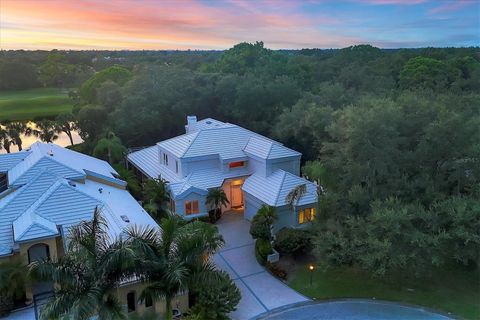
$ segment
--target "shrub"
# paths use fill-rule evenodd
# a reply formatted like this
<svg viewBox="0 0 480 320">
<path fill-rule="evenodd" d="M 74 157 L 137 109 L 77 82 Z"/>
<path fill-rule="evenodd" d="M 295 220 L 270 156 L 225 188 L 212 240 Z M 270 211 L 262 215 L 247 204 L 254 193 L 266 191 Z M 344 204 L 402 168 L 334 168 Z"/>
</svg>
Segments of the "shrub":
<svg viewBox="0 0 480 320">
<path fill-rule="evenodd" d="M 257 259 L 257 260 L 261 265 L 265 265 L 267 263 L 267 259 L 268 255 L 272 253 L 273 249 L 271 244 L 269 240 L 265 240 L 265 239 L 260 238 L 256 240 L 255 245 L 255 255 Z"/>
<path fill-rule="evenodd" d="M 236 310 L 237 305 L 241 299 L 241 295 L 239 290 L 230 278 L 227 273 L 223 271 L 219 271 L 217 275 L 217 279 L 213 281 L 201 282 L 198 287 L 193 289 L 194 293 L 196 296 L 196 302 L 190 311 L 190 316 L 194 319 L 225 320 L 229 319 L 227 315 L 231 312 Z"/>
<path fill-rule="evenodd" d="M 271 240 L 272 237 L 271 232 L 271 227 L 276 218 L 275 208 L 273 207 L 264 205 L 259 209 L 257 213 L 252 220 L 250 228 L 250 233 L 254 239 L 258 239 Z"/>
<path fill-rule="evenodd" d="M 282 269 L 276 264 L 274 264 L 267 262 L 266 265 L 269 271 L 276 277 L 282 280 L 286 280 L 287 279 L 287 275 L 286 271 Z"/>
<path fill-rule="evenodd" d="M 308 231 L 299 229 L 289 228 L 284 228 L 277 233 L 274 245 L 276 250 L 280 253 L 285 254 L 290 254 L 297 255 L 302 254 L 309 250 L 311 246 L 310 235 Z"/>
</svg>

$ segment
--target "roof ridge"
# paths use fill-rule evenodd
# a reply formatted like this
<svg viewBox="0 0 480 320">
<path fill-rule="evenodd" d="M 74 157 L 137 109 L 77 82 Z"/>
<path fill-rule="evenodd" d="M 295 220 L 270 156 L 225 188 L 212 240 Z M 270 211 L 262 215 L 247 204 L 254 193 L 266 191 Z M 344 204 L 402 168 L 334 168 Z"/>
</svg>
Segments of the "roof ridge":
<svg viewBox="0 0 480 320">
<path fill-rule="evenodd" d="M 11 223 L 15 222 L 23 216 L 25 216 L 29 214 L 33 214 L 40 217 L 45 219 L 53 223 L 54 222 L 34 212 L 44 201 L 50 197 L 54 190 L 58 189 L 60 185 L 60 181 L 57 180 L 38 198 L 20 215 Z"/>
<path fill-rule="evenodd" d="M 279 171 L 284 174 L 283 175 L 280 185 L 280 188 L 277 192 L 277 193 L 274 204 L 276 205 L 281 192 L 280 192 L 284 182 L 286 175 L 286 171 L 282 170 L 283 169 L 279 169 L 274 172 L 274 173 L 278 171 Z"/>
<path fill-rule="evenodd" d="M 14 195 L 14 196 L 7 201 L 4 206 L 0 206 L 0 209 L 3 209 L 7 206 L 17 197 L 23 194 L 28 187 L 32 185 L 45 173 L 47 173 L 51 176 L 55 176 L 55 175 L 49 172 L 45 169 L 45 168 L 41 170 L 31 179 L 25 184 L 18 186 L 18 190 Z M 55 180 L 49 188 L 57 182 Z"/>
<path fill-rule="evenodd" d="M 193 133 L 191 133 L 195 135 L 191 141 L 190 141 L 188 146 L 185 150 L 181 155 L 179 158 L 183 157 L 188 151 L 191 147 L 202 131 L 200 130 L 201 131 L 197 131 Z"/>
</svg>

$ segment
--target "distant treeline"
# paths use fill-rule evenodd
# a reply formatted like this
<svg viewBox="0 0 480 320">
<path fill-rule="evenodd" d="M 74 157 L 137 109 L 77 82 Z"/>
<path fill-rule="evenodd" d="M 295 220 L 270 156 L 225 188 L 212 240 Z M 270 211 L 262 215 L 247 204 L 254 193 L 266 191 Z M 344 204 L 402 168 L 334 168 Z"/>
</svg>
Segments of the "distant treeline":
<svg viewBox="0 0 480 320">
<path fill-rule="evenodd" d="M 1 52 L 0 83 L 2 89 L 18 89 L 35 85 L 79 88 L 70 94 L 75 103 L 74 122 L 84 140 L 83 151 L 92 152 L 102 139 L 102 145 L 146 146 L 184 132 L 185 115 L 196 114 L 199 118 L 210 117 L 238 124 L 278 140 L 303 153 L 304 173 L 324 186 L 320 202 L 319 223 L 314 231 L 314 251 L 323 263 L 358 265 L 381 275 L 393 270 L 413 268 L 419 274 L 431 267 L 455 262 L 476 267 L 480 259 L 480 69 L 479 48 L 433 48 L 386 50 L 366 45 L 359 45 L 337 50 L 304 49 L 275 51 L 264 48 L 262 41 L 253 44 L 241 43 L 226 51 L 135 51 Z"/>
</svg>

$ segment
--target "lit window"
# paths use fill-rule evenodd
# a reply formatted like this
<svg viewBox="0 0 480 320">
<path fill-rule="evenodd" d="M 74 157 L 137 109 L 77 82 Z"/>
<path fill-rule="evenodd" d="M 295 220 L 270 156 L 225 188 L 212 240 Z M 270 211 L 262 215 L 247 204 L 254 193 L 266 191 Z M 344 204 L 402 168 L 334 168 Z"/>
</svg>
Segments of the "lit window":
<svg viewBox="0 0 480 320">
<path fill-rule="evenodd" d="M 199 204 L 198 200 L 193 200 L 195 201 L 189 201 L 185 202 L 185 214 L 188 215 L 195 214 L 199 213 Z"/>
<path fill-rule="evenodd" d="M 298 223 L 301 224 L 309 222 L 314 221 L 316 217 L 316 213 L 315 208 L 304 208 L 306 209 L 301 209 L 299 212 L 298 219 Z"/>
<path fill-rule="evenodd" d="M 127 293 L 127 307 L 128 312 L 134 312 L 136 309 L 136 302 L 135 291 L 130 291 L 132 292 Z"/>
<path fill-rule="evenodd" d="M 229 168 L 231 168 L 244 167 L 245 165 L 245 161 L 236 161 L 238 162 L 233 162 L 229 163 Z"/>
</svg>

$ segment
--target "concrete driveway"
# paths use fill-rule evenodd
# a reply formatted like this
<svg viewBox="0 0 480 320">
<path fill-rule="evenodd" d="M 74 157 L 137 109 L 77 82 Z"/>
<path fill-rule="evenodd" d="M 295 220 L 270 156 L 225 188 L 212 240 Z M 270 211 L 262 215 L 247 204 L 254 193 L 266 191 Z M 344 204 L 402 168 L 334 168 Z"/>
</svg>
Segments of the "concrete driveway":
<svg viewBox="0 0 480 320">
<path fill-rule="evenodd" d="M 266 271 L 256 260 L 254 253 L 254 241 L 249 233 L 250 223 L 244 219 L 241 213 L 230 212 L 224 214 L 217 225 L 225 240 L 225 247 L 218 253 L 214 257 L 215 262 L 219 268 L 225 270 L 232 278 L 241 292 L 242 298 L 238 306 L 236 311 L 229 315 L 235 320 L 246 320 L 254 318 L 259 315 L 266 312 L 279 307 L 308 300 L 307 298 L 292 289 Z"/>
</svg>

